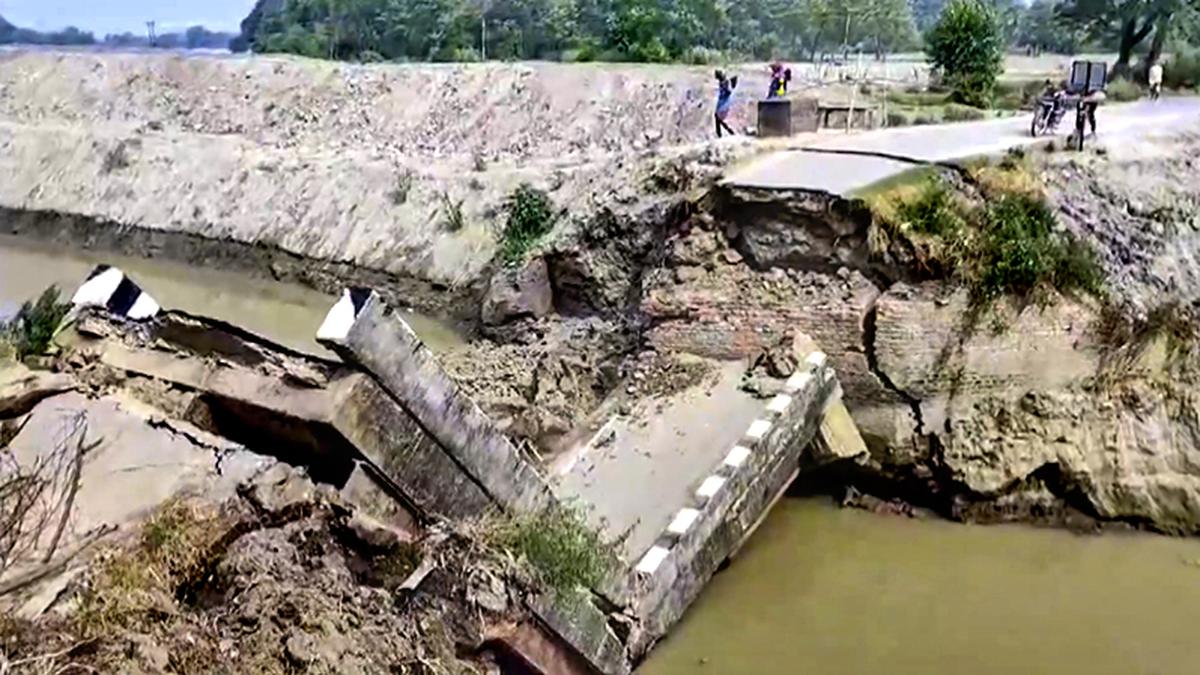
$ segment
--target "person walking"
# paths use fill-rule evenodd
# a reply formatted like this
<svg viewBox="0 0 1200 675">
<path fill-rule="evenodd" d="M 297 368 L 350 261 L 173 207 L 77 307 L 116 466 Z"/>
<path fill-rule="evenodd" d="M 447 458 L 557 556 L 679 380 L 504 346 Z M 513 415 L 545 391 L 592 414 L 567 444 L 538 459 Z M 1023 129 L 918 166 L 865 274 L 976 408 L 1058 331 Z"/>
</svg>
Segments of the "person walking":
<svg viewBox="0 0 1200 675">
<path fill-rule="evenodd" d="M 1148 73 L 1148 81 L 1150 92 L 1150 99 L 1154 101 L 1158 100 L 1161 94 L 1163 78 L 1163 67 L 1156 59 L 1150 66 Z"/>
<path fill-rule="evenodd" d="M 723 71 L 717 69 L 714 74 L 717 81 L 717 98 L 714 118 L 716 134 L 718 138 L 722 137 L 723 130 L 732 136 L 736 133 L 725 121 L 732 107 L 733 95 L 737 85 L 737 77 L 727 78 Z"/>
</svg>

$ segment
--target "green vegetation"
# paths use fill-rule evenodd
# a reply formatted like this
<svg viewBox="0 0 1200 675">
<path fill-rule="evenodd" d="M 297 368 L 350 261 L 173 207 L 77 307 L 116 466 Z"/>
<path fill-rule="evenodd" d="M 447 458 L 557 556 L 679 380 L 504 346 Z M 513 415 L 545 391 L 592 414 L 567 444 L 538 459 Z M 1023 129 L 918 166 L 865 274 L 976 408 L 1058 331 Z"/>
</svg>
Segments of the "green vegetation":
<svg viewBox="0 0 1200 675">
<path fill-rule="evenodd" d="M 389 195 L 391 201 L 394 205 L 399 206 L 405 204 L 408 199 L 415 181 L 415 176 L 411 170 L 405 170 L 397 175 L 395 185 Z"/>
<path fill-rule="evenodd" d="M 578 509 L 565 506 L 556 506 L 536 516 L 520 517 L 503 522 L 492 529 L 493 542 L 527 564 L 542 583 L 559 593 L 564 594 L 599 585 L 608 571 L 608 551 L 599 534 L 587 524 L 582 513 Z"/>
<path fill-rule="evenodd" d="M 1004 51 L 1005 47 L 996 13 L 992 6 L 980 0 L 952 0 L 943 11 L 939 20 L 926 37 L 926 52 L 932 64 L 942 76 L 945 84 L 950 88 L 953 101 L 977 107 L 985 107 L 991 104 L 995 82 L 1002 69 Z"/>
<path fill-rule="evenodd" d="M 465 225 L 465 218 L 462 210 L 463 200 L 454 201 L 447 191 L 442 191 L 439 196 L 441 203 L 442 225 L 445 230 L 449 232 L 458 232 L 462 230 Z"/>
<path fill-rule="evenodd" d="M 219 514 L 180 502 L 170 502 L 159 510 L 143 526 L 136 546 L 112 551 L 92 571 L 81 595 L 75 619 L 79 633 L 86 637 L 102 636 L 118 629 L 133 629 L 151 624 L 176 596 L 180 587 L 197 576 L 207 562 L 207 552 L 229 525 Z"/>
<path fill-rule="evenodd" d="M 947 122 L 974 121 L 985 119 L 988 117 L 987 111 L 972 106 L 960 104 L 950 104 L 944 109 L 943 116 L 943 120 Z"/>
<path fill-rule="evenodd" d="M 1136 83 L 1128 79 L 1120 78 L 1109 83 L 1106 89 L 1108 99 L 1114 102 L 1125 102 L 1137 100 L 1142 97 L 1142 90 Z"/>
<path fill-rule="evenodd" d="M 1177 52 L 1164 64 L 1164 86 L 1172 89 L 1193 90 L 1200 88 L 1200 49 L 1191 49 Z"/>
<path fill-rule="evenodd" d="M 1069 235 L 1056 233 L 1056 216 L 1044 200 L 1025 194 L 1016 193 L 1002 196 L 982 212 L 982 225 L 977 246 L 969 251 L 966 262 L 972 268 L 968 274 L 974 295 L 980 300 L 989 301 L 1007 295 L 1030 297 L 1043 288 L 1053 288 L 1063 293 L 1082 292 L 1095 295 L 1102 291 L 1102 275 L 1094 252 Z"/>
<path fill-rule="evenodd" d="M 1055 9 L 1062 25 L 1079 31 L 1091 39 L 1116 49 L 1119 57 L 1113 67 L 1113 74 L 1120 79 L 1132 76 L 1131 63 L 1134 53 L 1146 39 L 1151 38 L 1144 62 L 1160 60 L 1169 39 L 1178 36 L 1195 38 L 1200 15 L 1194 0 L 1062 0 Z"/>
<path fill-rule="evenodd" d="M 936 179 L 930 179 L 914 199 L 900 202 L 896 208 L 896 215 L 904 222 L 909 224 L 914 232 L 942 237 L 956 237 L 965 228 L 966 224 L 958 198 L 944 181 Z"/>
<path fill-rule="evenodd" d="M 1005 296 L 1037 300 L 1050 288 L 1062 293 L 1103 294 L 1103 275 L 1093 250 L 1058 227 L 1055 213 L 1038 190 L 1022 158 L 1013 157 L 997 166 L 982 166 L 974 171 L 978 196 L 971 200 L 941 176 L 890 186 L 865 197 L 883 231 L 873 236 L 876 252 L 895 250 L 897 243 L 918 270 L 931 278 L 957 278 L 969 288 L 973 302 L 979 307 Z"/>
<path fill-rule="evenodd" d="M 557 217 L 553 204 L 547 193 L 526 183 L 517 187 L 506 200 L 505 207 L 507 219 L 502 233 L 500 251 L 501 259 L 507 264 L 519 264 L 527 255 L 552 229 Z"/>
<path fill-rule="evenodd" d="M 39 355 L 47 351 L 60 324 L 70 308 L 70 303 L 60 302 L 60 293 L 57 286 L 51 286 L 44 291 L 35 302 L 25 302 L 14 318 L 6 323 L 0 324 L 0 356 L 7 354 L 18 359 Z"/>
<path fill-rule="evenodd" d="M 710 63 L 734 59 L 807 58 L 859 49 L 879 54 L 916 47 L 918 40 L 908 0 L 799 0 L 789 3 L 761 0 L 733 3 L 704 0 L 500 0 L 485 3 L 446 0 L 260 0 L 243 23 L 237 46 L 260 52 L 288 52 L 313 57 L 361 60 L 403 60 L 558 59 L 566 61 L 621 60 L 629 61 Z"/>
</svg>

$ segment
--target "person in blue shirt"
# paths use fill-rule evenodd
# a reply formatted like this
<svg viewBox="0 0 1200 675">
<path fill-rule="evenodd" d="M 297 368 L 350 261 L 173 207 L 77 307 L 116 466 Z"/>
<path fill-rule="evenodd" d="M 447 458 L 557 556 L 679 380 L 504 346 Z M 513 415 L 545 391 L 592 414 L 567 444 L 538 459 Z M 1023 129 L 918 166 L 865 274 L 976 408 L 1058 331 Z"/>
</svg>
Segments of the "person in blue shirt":
<svg viewBox="0 0 1200 675">
<path fill-rule="evenodd" d="M 715 117 L 716 136 L 720 139 L 723 130 L 731 135 L 735 133 L 725 121 L 732 107 L 733 93 L 737 85 L 737 77 L 727 78 L 723 71 L 717 69 L 714 74 L 718 84 Z"/>
</svg>

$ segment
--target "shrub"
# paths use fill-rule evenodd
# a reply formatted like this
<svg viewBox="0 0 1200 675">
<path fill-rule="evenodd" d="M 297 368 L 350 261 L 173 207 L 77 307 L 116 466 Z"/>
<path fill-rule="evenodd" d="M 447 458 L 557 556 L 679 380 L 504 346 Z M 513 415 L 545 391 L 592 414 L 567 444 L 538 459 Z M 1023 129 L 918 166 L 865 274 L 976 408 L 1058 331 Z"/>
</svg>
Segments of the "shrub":
<svg viewBox="0 0 1200 675">
<path fill-rule="evenodd" d="M 978 249 L 971 255 L 975 269 L 972 291 L 977 300 L 988 301 L 1006 294 L 1027 297 L 1047 285 L 1064 292 L 1081 291 L 1094 294 L 1101 293 L 1102 275 L 1094 252 L 1073 237 L 1054 233 L 1057 223 L 1055 214 L 1044 200 L 1027 194 L 1010 194 L 1000 198 L 987 207 L 983 220 L 983 230 Z"/>
<path fill-rule="evenodd" d="M 1109 83 L 1106 88 L 1107 97 L 1115 102 L 1120 102 L 1133 101 L 1142 97 L 1142 90 L 1136 83 L 1129 79 L 1123 78 L 1118 78 Z"/>
<path fill-rule="evenodd" d="M 706 65 L 719 64 L 726 60 L 725 54 L 719 50 L 714 49 L 702 46 L 692 46 L 685 50 L 681 55 L 680 60 L 685 63 L 692 65 Z"/>
<path fill-rule="evenodd" d="M 943 115 L 943 119 L 948 122 L 975 121 L 988 118 L 986 111 L 967 105 L 952 103 L 946 107 Z"/>
<path fill-rule="evenodd" d="M 952 0 L 944 8 L 938 21 L 926 36 L 926 51 L 932 64 L 940 73 L 945 83 L 950 88 L 952 101 L 983 108 L 991 103 L 996 79 L 1002 69 L 1004 41 L 995 10 L 981 0 Z"/>
<path fill-rule="evenodd" d="M 923 114 L 918 114 L 912 119 L 912 123 L 914 126 L 929 125 L 934 125 L 939 123 L 939 121 L 935 116 Z"/>
<path fill-rule="evenodd" d="M 561 594 L 599 585 L 608 571 L 606 547 L 599 534 L 587 524 L 580 510 L 564 506 L 555 506 L 538 515 L 519 517 L 499 525 L 493 533 L 494 542 L 527 564 L 538 578 L 549 587 Z"/>
<path fill-rule="evenodd" d="M 886 127 L 899 127 L 908 126 L 910 123 L 909 119 L 904 113 L 893 111 L 888 111 L 886 118 Z"/>
<path fill-rule="evenodd" d="M 39 297 L 36 302 L 25 302 L 13 319 L 6 324 L 0 326 L 0 341 L 8 345 L 0 351 L 11 351 L 18 359 L 42 354 L 46 352 L 60 324 L 70 308 L 70 303 L 60 301 L 60 292 L 57 286 L 50 286 Z"/>
<path fill-rule="evenodd" d="M 1200 88 L 1200 50 L 1178 51 L 1164 64 L 1163 81 L 1164 86 L 1173 89 L 1193 89 Z"/>
<path fill-rule="evenodd" d="M 500 255 L 505 264 L 516 264 L 522 261 L 528 253 L 553 227 L 556 215 L 552 202 L 545 192 L 525 183 L 519 186 L 510 194 L 505 204 L 507 219 L 502 235 Z"/>
<path fill-rule="evenodd" d="M 1041 94 L 1045 87 L 1044 81 L 1038 80 L 1025 80 L 1014 82 L 997 82 L 994 93 L 995 97 L 993 103 L 994 107 L 1006 110 L 1019 110 L 1030 106 Z"/>
<path fill-rule="evenodd" d="M 963 228 L 965 224 L 960 204 L 943 179 L 934 178 L 927 181 L 914 200 L 901 202 L 896 208 L 896 216 L 914 232 L 944 237 L 957 235 Z"/>
<path fill-rule="evenodd" d="M 1093 250 L 1069 234 L 1059 232 L 1056 215 L 1039 190 L 1026 189 L 1023 177 L 1029 175 L 1023 159 L 1013 156 L 1010 167 L 981 167 L 973 173 L 1001 174 L 1009 171 L 1015 178 L 1003 181 L 993 175 L 987 186 L 981 184 L 983 205 L 971 206 L 939 175 L 920 185 L 900 185 L 874 198 L 870 204 L 885 237 L 874 249 L 900 251 L 928 278 L 957 277 L 970 291 L 973 306 L 982 307 L 1001 296 L 1040 299 L 1044 290 L 1052 288 L 1064 293 L 1079 292 L 1103 296 L 1103 271 Z"/>
</svg>

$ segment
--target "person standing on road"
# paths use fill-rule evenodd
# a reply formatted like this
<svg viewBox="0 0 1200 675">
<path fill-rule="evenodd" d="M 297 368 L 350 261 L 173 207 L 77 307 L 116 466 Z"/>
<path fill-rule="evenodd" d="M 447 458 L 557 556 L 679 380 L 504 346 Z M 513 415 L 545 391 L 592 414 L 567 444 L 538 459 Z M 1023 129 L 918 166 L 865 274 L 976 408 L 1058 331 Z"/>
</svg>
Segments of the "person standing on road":
<svg viewBox="0 0 1200 675">
<path fill-rule="evenodd" d="M 781 63 L 775 62 L 770 65 L 771 78 L 767 95 L 767 99 L 776 98 L 781 98 L 786 95 L 788 84 L 791 78 L 791 73 L 790 69 L 785 69 Z"/>
<path fill-rule="evenodd" d="M 1163 78 L 1163 67 L 1156 59 L 1151 65 L 1148 71 L 1148 81 L 1150 92 L 1150 96 L 1151 100 L 1158 100 L 1161 94 Z"/>
<path fill-rule="evenodd" d="M 736 134 L 725 121 L 732 107 L 733 95 L 737 85 L 737 77 L 727 78 L 723 71 L 717 69 L 714 74 L 718 84 L 716 106 L 714 118 L 716 134 L 718 138 L 722 137 L 723 130 L 731 135 Z"/>
<path fill-rule="evenodd" d="M 1106 100 L 1106 93 L 1101 89 L 1097 89 L 1084 96 L 1081 102 L 1081 108 L 1080 113 L 1086 115 L 1086 121 L 1090 128 L 1092 137 L 1095 137 L 1097 133 L 1097 126 L 1096 115 L 1099 105 Z M 1078 123 L 1077 128 L 1082 135 L 1084 127 L 1082 123 Z"/>
</svg>

